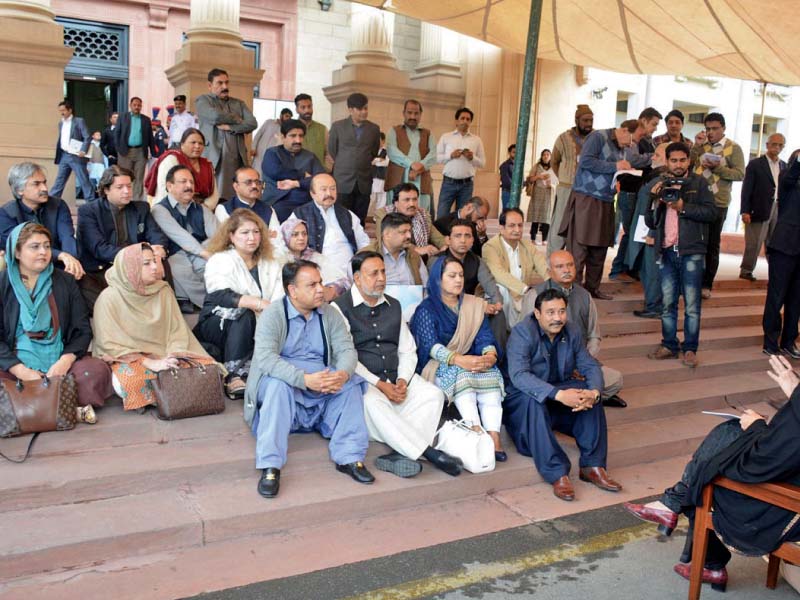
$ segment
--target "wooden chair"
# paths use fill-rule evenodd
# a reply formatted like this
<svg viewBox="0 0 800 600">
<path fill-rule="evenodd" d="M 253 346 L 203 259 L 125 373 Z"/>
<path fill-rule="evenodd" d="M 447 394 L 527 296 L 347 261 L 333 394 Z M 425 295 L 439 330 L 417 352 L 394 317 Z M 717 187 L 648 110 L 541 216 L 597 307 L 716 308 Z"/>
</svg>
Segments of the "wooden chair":
<svg viewBox="0 0 800 600">
<path fill-rule="evenodd" d="M 702 582 L 702 573 L 708 545 L 708 529 L 713 531 L 712 512 L 714 487 L 726 488 L 796 513 L 800 513 L 800 487 L 786 484 L 774 483 L 751 484 L 738 482 L 724 477 L 718 477 L 703 489 L 703 506 L 696 509 L 688 600 L 699 600 Z M 766 586 L 771 589 L 776 588 L 781 559 L 794 564 L 800 564 L 800 545 L 793 542 L 786 542 L 769 555 Z"/>
</svg>

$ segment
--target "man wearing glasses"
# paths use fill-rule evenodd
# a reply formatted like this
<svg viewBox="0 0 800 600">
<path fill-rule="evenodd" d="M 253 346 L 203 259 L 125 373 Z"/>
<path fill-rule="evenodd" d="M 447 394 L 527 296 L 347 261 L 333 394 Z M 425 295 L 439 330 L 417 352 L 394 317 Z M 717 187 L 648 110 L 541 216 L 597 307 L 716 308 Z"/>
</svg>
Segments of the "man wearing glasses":
<svg viewBox="0 0 800 600">
<path fill-rule="evenodd" d="M 708 113 L 704 120 L 705 130 L 698 133 L 695 137 L 695 144 L 692 148 L 690 157 L 694 173 L 705 178 L 714 196 L 715 205 L 717 209 L 717 218 L 709 225 L 709 238 L 702 287 L 702 297 L 708 300 L 711 296 L 711 290 L 719 265 L 721 233 L 727 216 L 727 212 L 731 199 L 731 189 L 733 181 L 741 181 L 744 177 L 745 165 L 743 153 L 740 146 L 725 136 L 725 119 L 721 113 Z"/>
</svg>

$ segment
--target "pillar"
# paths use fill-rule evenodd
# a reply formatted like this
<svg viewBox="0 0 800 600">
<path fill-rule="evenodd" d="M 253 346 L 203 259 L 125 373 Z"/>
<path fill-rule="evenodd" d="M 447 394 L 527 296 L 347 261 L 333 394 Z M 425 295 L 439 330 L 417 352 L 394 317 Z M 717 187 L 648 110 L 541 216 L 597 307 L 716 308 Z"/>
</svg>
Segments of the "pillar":
<svg viewBox="0 0 800 600">
<path fill-rule="evenodd" d="M 464 82 L 460 65 L 461 61 L 460 42 L 459 35 L 455 32 L 423 21 L 421 25 L 420 56 L 418 65 L 411 77 L 413 85 L 444 92 L 464 94 Z"/>
</svg>

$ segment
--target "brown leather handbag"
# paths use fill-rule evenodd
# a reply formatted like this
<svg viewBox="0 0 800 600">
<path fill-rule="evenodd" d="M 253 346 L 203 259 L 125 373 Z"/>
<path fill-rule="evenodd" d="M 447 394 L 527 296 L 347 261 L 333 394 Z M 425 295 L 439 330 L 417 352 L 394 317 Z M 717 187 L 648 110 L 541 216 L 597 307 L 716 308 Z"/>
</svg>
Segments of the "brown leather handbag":
<svg viewBox="0 0 800 600">
<path fill-rule="evenodd" d="M 33 433 L 74 429 L 77 422 L 77 386 L 72 374 L 61 377 L 44 377 L 40 380 L 20 381 L 0 380 L 0 437 L 9 437 Z"/>
<path fill-rule="evenodd" d="M 157 401 L 158 417 L 164 420 L 174 420 L 221 413 L 225 408 L 225 397 L 222 376 L 216 365 L 204 365 L 196 361 L 183 358 L 179 360 L 191 366 L 160 371 L 152 383 Z"/>
</svg>

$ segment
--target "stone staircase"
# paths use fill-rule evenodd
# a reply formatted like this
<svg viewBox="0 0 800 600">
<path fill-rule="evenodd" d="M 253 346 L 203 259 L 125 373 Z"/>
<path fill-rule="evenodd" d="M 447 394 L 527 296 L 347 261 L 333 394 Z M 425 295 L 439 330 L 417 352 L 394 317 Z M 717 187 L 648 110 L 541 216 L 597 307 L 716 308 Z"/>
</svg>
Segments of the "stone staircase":
<svg viewBox="0 0 800 600">
<path fill-rule="evenodd" d="M 0 598 L 171 598 L 298 573 L 399 551 L 401 538 L 420 547 L 549 518 L 557 511 L 585 510 L 586 505 L 555 502 L 528 458 L 518 455 L 506 437 L 509 460 L 487 474 L 450 477 L 427 466 L 418 477 L 406 481 L 378 471 L 375 485 L 361 486 L 332 469 L 325 442 L 315 434 L 293 436 L 279 498 L 267 502 L 256 493 L 257 472 L 253 465 L 254 441 L 241 418 L 241 404 L 229 402 L 223 415 L 163 423 L 149 415 L 127 414 L 116 402 L 99 412 L 99 423 L 70 432 L 42 434 L 26 464 L 0 463 Z M 603 284 L 616 299 L 597 303 L 604 337 L 601 359 L 624 374 L 627 409 L 607 409 L 611 474 L 625 474 L 627 497 L 578 488 L 580 493 L 599 506 L 657 493 L 674 478 L 678 468 L 717 420 L 699 411 L 725 407 L 725 399 L 736 405 L 754 404 L 780 395 L 765 373 L 767 362 L 761 351 L 760 318 L 765 293 L 763 284 L 738 281 L 719 281 L 712 299 L 703 304 L 699 368 L 692 370 L 675 361 L 650 362 L 644 355 L 660 342 L 660 321 L 634 318 L 630 311 L 641 306 L 639 284 Z M 22 452 L 26 439 L 0 440 L 0 450 L 13 456 Z M 379 444 L 371 444 L 367 464 L 387 449 Z M 564 443 L 575 465 L 578 455 L 572 442 Z"/>
</svg>

